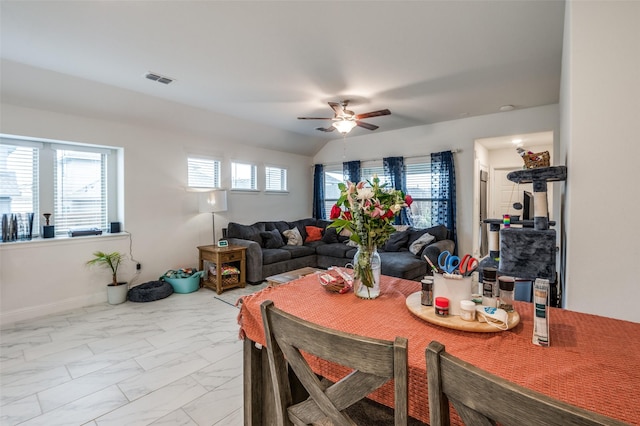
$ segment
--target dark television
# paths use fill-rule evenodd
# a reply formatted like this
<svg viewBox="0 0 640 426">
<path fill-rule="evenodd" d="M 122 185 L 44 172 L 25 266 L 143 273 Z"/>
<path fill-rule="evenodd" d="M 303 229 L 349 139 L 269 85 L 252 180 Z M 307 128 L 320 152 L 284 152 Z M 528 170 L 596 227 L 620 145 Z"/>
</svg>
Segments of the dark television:
<svg viewBox="0 0 640 426">
<path fill-rule="evenodd" d="M 534 216 L 534 201 L 533 194 L 527 191 L 523 191 L 523 212 L 522 216 L 523 220 L 533 220 Z"/>
</svg>

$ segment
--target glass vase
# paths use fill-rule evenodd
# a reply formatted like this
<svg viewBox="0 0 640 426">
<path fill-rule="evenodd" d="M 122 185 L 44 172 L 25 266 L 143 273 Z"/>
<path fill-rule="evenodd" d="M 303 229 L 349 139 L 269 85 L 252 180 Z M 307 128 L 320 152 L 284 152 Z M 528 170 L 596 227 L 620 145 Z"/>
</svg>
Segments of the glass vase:
<svg viewBox="0 0 640 426">
<path fill-rule="evenodd" d="M 359 245 L 353 260 L 354 270 L 354 281 L 353 286 L 354 292 L 358 297 L 366 299 L 376 299 L 380 294 L 381 259 L 375 245 L 370 247 Z"/>
</svg>

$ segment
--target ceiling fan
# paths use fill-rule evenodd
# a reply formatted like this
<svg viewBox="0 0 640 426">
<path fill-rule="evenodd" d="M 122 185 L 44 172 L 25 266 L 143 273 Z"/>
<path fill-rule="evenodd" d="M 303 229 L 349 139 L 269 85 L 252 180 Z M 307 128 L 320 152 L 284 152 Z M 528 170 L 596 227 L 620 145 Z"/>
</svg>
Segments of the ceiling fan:
<svg viewBox="0 0 640 426">
<path fill-rule="evenodd" d="M 315 129 L 324 132 L 331 132 L 337 129 L 340 133 L 345 134 L 349 133 L 354 127 L 358 126 L 370 130 L 376 130 L 379 126 L 361 121 L 361 119 L 388 115 L 392 114 L 388 109 L 380 110 L 356 115 L 353 111 L 346 109 L 350 100 L 345 100 L 341 103 L 333 102 L 328 102 L 329 106 L 334 110 L 334 117 L 330 118 L 324 117 L 298 117 L 298 119 L 307 120 L 331 120 L 333 121 L 332 125 L 326 128 L 320 127 Z"/>
</svg>

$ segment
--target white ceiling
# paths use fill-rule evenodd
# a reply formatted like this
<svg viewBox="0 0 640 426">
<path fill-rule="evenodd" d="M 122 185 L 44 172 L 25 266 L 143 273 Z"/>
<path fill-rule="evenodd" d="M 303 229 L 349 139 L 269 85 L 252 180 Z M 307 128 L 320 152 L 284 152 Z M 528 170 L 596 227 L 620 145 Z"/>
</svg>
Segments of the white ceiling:
<svg viewBox="0 0 640 426">
<path fill-rule="evenodd" d="M 204 125 L 225 118 L 222 122 L 263 129 L 268 138 L 255 138 L 255 144 L 312 156 L 328 139 L 341 137 L 338 132 L 324 133 L 314 130 L 331 122 L 298 120 L 298 116 L 333 117 L 327 101 L 354 100 L 350 106 L 357 114 L 387 108 L 393 115 L 364 120 L 380 127 L 379 132 L 497 112 L 501 105 L 510 104 L 522 108 L 558 103 L 559 96 L 564 10 L 563 1 L 123 1 L 1 1 L 2 101 L 9 103 L 50 108 L 80 114 L 157 122 L 219 134 L 223 126 Z M 176 79 L 168 86 L 143 78 L 150 71 Z M 371 131 L 357 127 L 350 135 L 364 135 Z"/>
<path fill-rule="evenodd" d="M 551 130 L 546 132 L 542 132 L 525 134 L 518 134 L 487 138 L 476 139 L 476 142 L 485 147 L 486 149 L 491 150 L 509 148 L 524 147 L 522 148 L 536 147 L 553 144 L 553 133 Z"/>
</svg>

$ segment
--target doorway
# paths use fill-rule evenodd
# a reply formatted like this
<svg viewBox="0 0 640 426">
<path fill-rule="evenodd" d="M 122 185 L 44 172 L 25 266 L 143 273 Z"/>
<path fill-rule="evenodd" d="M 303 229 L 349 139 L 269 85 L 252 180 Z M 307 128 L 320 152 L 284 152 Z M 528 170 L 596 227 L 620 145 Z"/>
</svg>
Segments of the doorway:
<svg viewBox="0 0 640 426">
<path fill-rule="evenodd" d="M 553 155 L 553 131 L 537 133 L 512 135 L 490 138 L 476 139 L 474 146 L 475 165 L 474 182 L 474 219 L 473 241 L 474 255 L 484 257 L 488 252 L 487 241 L 488 225 L 483 223 L 483 219 L 501 219 L 503 214 L 522 215 L 522 210 L 515 210 L 512 205 L 517 202 L 522 203 L 524 191 L 532 191 L 531 184 L 516 184 L 505 178 L 510 171 L 523 169 L 524 161 L 515 149 L 520 146 L 527 151 L 537 152 L 548 151 Z M 548 188 L 549 211 L 551 216 L 553 211 L 552 184 Z"/>
<path fill-rule="evenodd" d="M 483 221 L 488 218 L 488 171 L 481 168 L 479 175 L 479 234 L 480 241 L 479 246 L 479 257 L 485 257 L 488 253 L 488 228 L 484 225 Z"/>
</svg>

